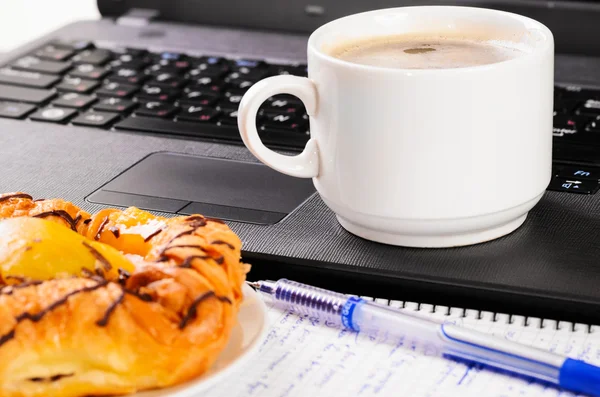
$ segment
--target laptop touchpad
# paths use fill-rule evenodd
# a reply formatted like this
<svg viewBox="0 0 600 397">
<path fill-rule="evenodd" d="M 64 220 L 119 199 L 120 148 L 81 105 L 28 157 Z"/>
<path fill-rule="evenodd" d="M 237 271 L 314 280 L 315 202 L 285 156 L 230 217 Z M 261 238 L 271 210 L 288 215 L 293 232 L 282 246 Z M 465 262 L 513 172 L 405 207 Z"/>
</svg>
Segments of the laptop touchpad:
<svg viewBox="0 0 600 397">
<path fill-rule="evenodd" d="M 272 224 L 278 222 L 300 205 L 316 191 L 311 180 L 290 177 L 273 170 L 262 164 L 170 153 L 155 153 L 145 158 L 86 198 L 90 202 L 118 206 L 135 206 L 143 209 L 175 213 L 185 215 L 197 213 L 226 220 L 264 224 Z"/>
</svg>

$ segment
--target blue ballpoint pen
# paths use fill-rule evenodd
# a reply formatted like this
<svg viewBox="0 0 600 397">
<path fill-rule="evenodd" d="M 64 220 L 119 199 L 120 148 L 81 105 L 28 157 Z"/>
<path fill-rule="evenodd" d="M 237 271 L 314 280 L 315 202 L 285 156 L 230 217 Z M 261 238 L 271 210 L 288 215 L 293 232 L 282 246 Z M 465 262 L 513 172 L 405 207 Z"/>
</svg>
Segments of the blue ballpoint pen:
<svg viewBox="0 0 600 397">
<path fill-rule="evenodd" d="M 447 358 L 478 363 L 510 373 L 554 384 L 567 390 L 600 397 L 600 368 L 588 363 L 488 335 L 452 324 L 441 324 L 387 306 L 364 300 L 358 297 L 346 295 L 282 279 L 278 281 L 261 281 L 248 283 L 260 292 L 271 297 L 278 305 L 302 314 L 307 314 L 339 325 L 357 332 L 384 331 L 394 335 L 413 338 L 426 346 L 428 351 Z"/>
</svg>

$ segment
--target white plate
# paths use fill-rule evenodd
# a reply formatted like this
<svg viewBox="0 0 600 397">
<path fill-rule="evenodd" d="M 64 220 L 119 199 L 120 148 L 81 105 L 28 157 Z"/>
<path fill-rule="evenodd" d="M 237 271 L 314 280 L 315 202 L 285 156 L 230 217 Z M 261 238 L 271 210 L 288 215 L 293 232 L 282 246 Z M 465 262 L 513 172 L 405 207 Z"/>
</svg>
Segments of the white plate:
<svg viewBox="0 0 600 397">
<path fill-rule="evenodd" d="M 237 324 L 233 328 L 229 342 L 226 347 L 221 353 L 212 368 L 205 374 L 189 382 L 172 387 L 137 393 L 129 396 L 134 397 L 197 397 L 199 392 L 204 391 L 222 381 L 226 381 L 229 375 L 243 365 L 256 354 L 261 343 L 266 336 L 268 329 L 268 323 L 267 310 L 264 302 L 250 286 L 244 285 L 243 289 L 244 299 L 240 307 Z"/>
</svg>

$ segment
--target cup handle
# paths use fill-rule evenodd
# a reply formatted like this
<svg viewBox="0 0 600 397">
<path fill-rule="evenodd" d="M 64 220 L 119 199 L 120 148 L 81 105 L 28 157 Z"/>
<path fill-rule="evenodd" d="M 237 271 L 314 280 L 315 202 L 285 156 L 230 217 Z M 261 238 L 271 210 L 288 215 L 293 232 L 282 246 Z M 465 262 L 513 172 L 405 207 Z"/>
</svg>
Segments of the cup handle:
<svg viewBox="0 0 600 397">
<path fill-rule="evenodd" d="M 294 76 L 275 76 L 260 81 L 255 84 L 246 92 L 241 101 L 238 112 L 238 125 L 243 142 L 254 156 L 268 166 L 287 175 L 304 178 L 310 178 L 318 176 L 319 170 L 318 144 L 314 138 L 309 139 L 301 154 L 294 156 L 288 156 L 277 153 L 269 149 L 262 143 L 256 128 L 256 118 L 259 108 L 266 99 L 278 94 L 289 94 L 298 97 L 304 104 L 309 116 L 314 117 L 317 109 L 317 91 L 313 82 L 307 78 Z"/>
</svg>

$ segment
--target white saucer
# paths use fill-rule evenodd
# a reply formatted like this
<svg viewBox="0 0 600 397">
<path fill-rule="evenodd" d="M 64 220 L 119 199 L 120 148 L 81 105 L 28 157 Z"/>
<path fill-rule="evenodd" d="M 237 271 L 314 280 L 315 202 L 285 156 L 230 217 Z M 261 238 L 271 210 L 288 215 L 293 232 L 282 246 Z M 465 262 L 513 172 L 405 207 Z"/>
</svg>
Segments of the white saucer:
<svg viewBox="0 0 600 397">
<path fill-rule="evenodd" d="M 201 395 L 199 393 L 221 382 L 232 381 L 228 376 L 250 360 L 257 352 L 268 331 L 268 323 L 267 310 L 263 301 L 251 287 L 244 285 L 243 290 L 244 298 L 238 314 L 238 322 L 232 331 L 231 337 L 225 349 L 219 356 L 213 367 L 206 373 L 192 381 L 172 387 L 137 393 L 129 396 L 136 397 L 189 397 Z"/>
</svg>

